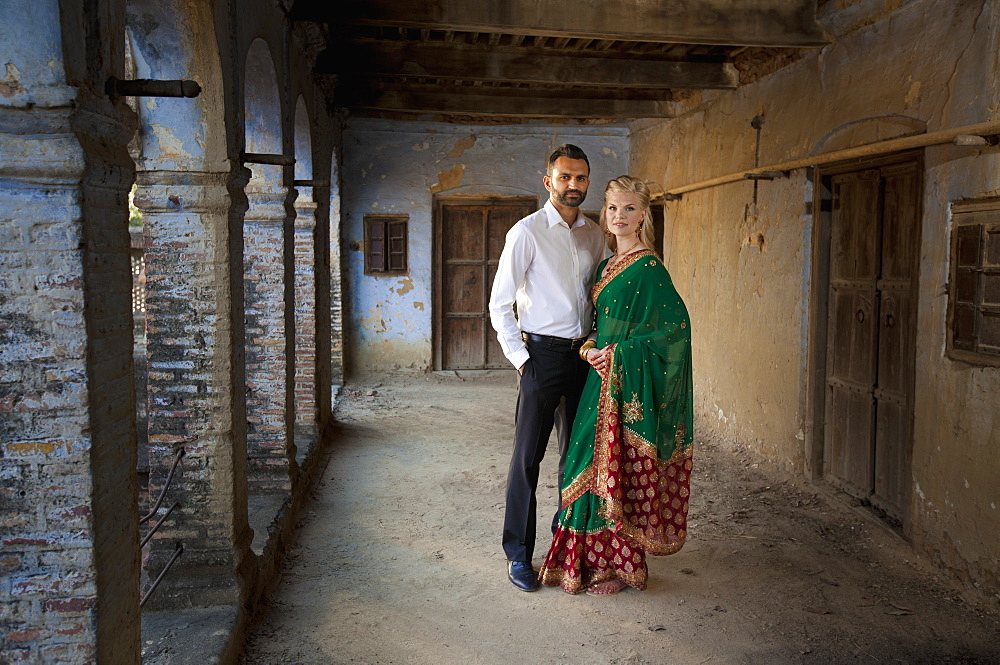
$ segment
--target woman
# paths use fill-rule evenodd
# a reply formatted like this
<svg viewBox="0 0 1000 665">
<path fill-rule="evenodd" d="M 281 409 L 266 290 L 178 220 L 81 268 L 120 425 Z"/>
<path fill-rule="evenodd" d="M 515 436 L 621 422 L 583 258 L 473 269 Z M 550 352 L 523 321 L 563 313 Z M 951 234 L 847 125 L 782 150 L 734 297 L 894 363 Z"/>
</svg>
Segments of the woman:
<svg viewBox="0 0 1000 665">
<path fill-rule="evenodd" d="M 692 453 L 692 386 L 690 328 L 686 307 L 673 286 L 669 274 L 651 248 L 653 239 L 648 187 L 635 177 L 621 176 L 608 183 L 600 221 L 614 255 L 599 266 L 598 280 L 592 291 L 597 320 L 596 333 L 580 352 L 592 366 L 572 431 L 563 478 L 559 524 L 539 576 L 543 585 L 560 585 L 568 593 L 614 594 L 628 586 L 641 590 L 647 585 L 646 553 L 663 556 L 678 551 L 685 541 Z"/>
</svg>

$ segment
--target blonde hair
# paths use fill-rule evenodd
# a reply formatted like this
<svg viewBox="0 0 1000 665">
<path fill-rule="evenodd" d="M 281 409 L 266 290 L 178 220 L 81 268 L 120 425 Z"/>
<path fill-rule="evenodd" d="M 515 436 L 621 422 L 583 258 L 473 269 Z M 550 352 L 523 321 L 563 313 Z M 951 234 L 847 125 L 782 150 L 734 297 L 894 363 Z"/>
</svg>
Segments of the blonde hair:
<svg viewBox="0 0 1000 665">
<path fill-rule="evenodd" d="M 655 234 L 650 206 L 651 195 L 649 188 L 644 181 L 629 175 L 622 175 L 610 181 L 605 190 L 605 200 L 600 213 L 600 226 L 606 235 L 608 247 L 613 251 L 617 250 L 617 236 L 609 232 L 606 219 L 607 198 L 609 193 L 632 193 L 639 199 L 639 203 L 645 214 L 639 233 L 639 240 L 647 247 L 656 251 L 653 245 L 655 241 Z"/>
</svg>

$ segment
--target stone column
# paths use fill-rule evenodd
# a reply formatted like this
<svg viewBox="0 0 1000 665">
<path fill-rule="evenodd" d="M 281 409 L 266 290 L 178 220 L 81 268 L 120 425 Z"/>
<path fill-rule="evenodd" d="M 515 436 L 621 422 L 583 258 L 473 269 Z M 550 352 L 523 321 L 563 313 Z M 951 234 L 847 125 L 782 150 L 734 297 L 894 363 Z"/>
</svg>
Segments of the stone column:
<svg viewBox="0 0 1000 665">
<path fill-rule="evenodd" d="M 286 327 L 285 296 L 285 231 L 290 219 L 285 204 L 290 191 L 281 184 L 281 166 L 252 165 L 255 175 L 247 189 L 249 207 L 244 218 L 244 269 L 246 348 L 247 459 L 250 496 L 288 492 L 290 487 L 289 466 L 289 435 L 287 407 L 288 374 L 285 336 L 295 332 Z"/>
<path fill-rule="evenodd" d="M 68 75 L 65 65 L 77 54 L 97 55 L 89 48 L 123 32 L 113 21 L 78 21 L 81 9 L 51 0 L 15 0 L 7 5 L 0 31 L 5 70 L 0 76 L 0 247 L 0 476 L 3 488 L 0 527 L 0 646 L 5 662 L 56 663 L 139 663 L 137 487 L 132 380 L 132 331 L 127 200 L 134 168 L 125 148 L 135 124 L 126 106 L 111 102 L 93 82 L 108 75 L 97 66 Z M 61 25 L 86 25 L 87 33 L 63 33 Z M 112 66 L 114 56 L 106 55 L 105 66 Z"/>
<path fill-rule="evenodd" d="M 331 381 L 337 385 L 343 385 L 345 372 L 344 363 L 343 281 L 342 272 L 341 193 L 339 178 L 339 164 L 335 156 L 333 165 L 328 199 L 327 220 L 324 237 L 328 248 L 326 255 L 329 271 L 329 289 L 328 293 L 330 309 L 329 320 L 330 329 L 329 336 Z"/>
<path fill-rule="evenodd" d="M 318 438 L 317 372 L 316 325 L 317 309 L 316 216 L 317 205 L 312 197 L 312 188 L 303 188 L 295 204 L 296 216 L 294 225 L 295 329 L 294 409 L 295 415 L 294 443 L 297 457 L 301 457 L 314 446 Z"/>
<path fill-rule="evenodd" d="M 241 371 L 233 371 L 243 353 L 234 346 L 234 318 L 240 314 L 232 296 L 234 274 L 240 275 L 241 248 L 234 257 L 230 218 L 230 181 L 240 173 L 214 172 L 140 171 L 135 202 L 143 213 L 146 237 L 148 394 L 150 497 L 158 496 L 177 449 L 185 447 L 185 456 L 166 495 L 165 507 L 179 501 L 180 505 L 152 540 L 145 564 L 148 577 L 155 578 L 180 542 L 185 550 L 149 603 L 148 608 L 229 603 L 239 600 L 239 587 L 235 574 L 248 536 L 237 531 L 245 521 L 245 466 L 240 423 L 236 420 L 243 391 Z"/>
</svg>

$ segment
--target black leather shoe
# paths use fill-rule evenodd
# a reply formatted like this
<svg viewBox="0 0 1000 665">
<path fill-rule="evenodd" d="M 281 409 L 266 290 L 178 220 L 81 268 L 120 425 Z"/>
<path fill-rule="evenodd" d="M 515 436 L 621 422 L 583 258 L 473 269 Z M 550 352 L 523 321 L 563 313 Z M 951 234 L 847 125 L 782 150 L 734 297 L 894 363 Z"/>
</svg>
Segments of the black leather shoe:
<svg viewBox="0 0 1000 665">
<path fill-rule="evenodd" d="M 535 591 L 538 587 L 538 581 L 536 572 L 534 571 L 530 562 L 518 561 L 508 561 L 508 576 L 511 582 L 519 589 L 526 592 Z"/>
</svg>

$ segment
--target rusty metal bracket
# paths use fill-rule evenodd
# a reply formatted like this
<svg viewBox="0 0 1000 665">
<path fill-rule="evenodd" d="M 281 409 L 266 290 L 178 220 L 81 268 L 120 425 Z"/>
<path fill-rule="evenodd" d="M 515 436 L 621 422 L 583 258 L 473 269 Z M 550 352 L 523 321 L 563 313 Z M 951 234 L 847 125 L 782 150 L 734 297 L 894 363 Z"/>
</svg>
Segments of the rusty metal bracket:
<svg viewBox="0 0 1000 665">
<path fill-rule="evenodd" d="M 996 134 L 979 135 L 961 134 L 955 136 L 951 141 L 958 146 L 970 146 L 974 147 L 989 146 L 997 146 L 1000 142 L 1000 137 Z"/>
<path fill-rule="evenodd" d="M 167 572 L 184 550 L 183 543 L 178 542 L 172 555 L 150 587 L 141 598 L 140 603 L 140 608 L 142 608 L 161 582 Z"/>
<path fill-rule="evenodd" d="M 294 156 L 290 155 L 278 154 L 250 153 L 241 153 L 241 161 L 245 164 L 256 164 L 286 166 L 294 166 L 296 161 Z"/>
<path fill-rule="evenodd" d="M 146 535 L 140 542 L 140 549 L 144 547 L 158 530 L 173 511 L 181 506 L 180 502 L 175 501 L 148 531 Z"/>
<path fill-rule="evenodd" d="M 195 81 L 190 80 L 118 79 L 112 76 L 106 81 L 105 92 L 111 98 L 126 96 L 143 97 L 164 97 L 193 98 L 199 96 L 202 87 Z"/>
<path fill-rule="evenodd" d="M 174 474 L 179 463 L 185 454 L 185 450 L 182 446 L 176 453 L 174 459 L 160 493 L 159 496 L 148 514 L 140 518 L 139 523 L 140 526 L 150 520 L 159 509 L 171 484 Z"/>
<path fill-rule="evenodd" d="M 782 171 L 770 170 L 772 171 L 750 172 L 744 174 L 744 179 L 751 180 L 771 180 L 783 178 L 787 178 L 789 175 L 789 171 Z"/>
</svg>

